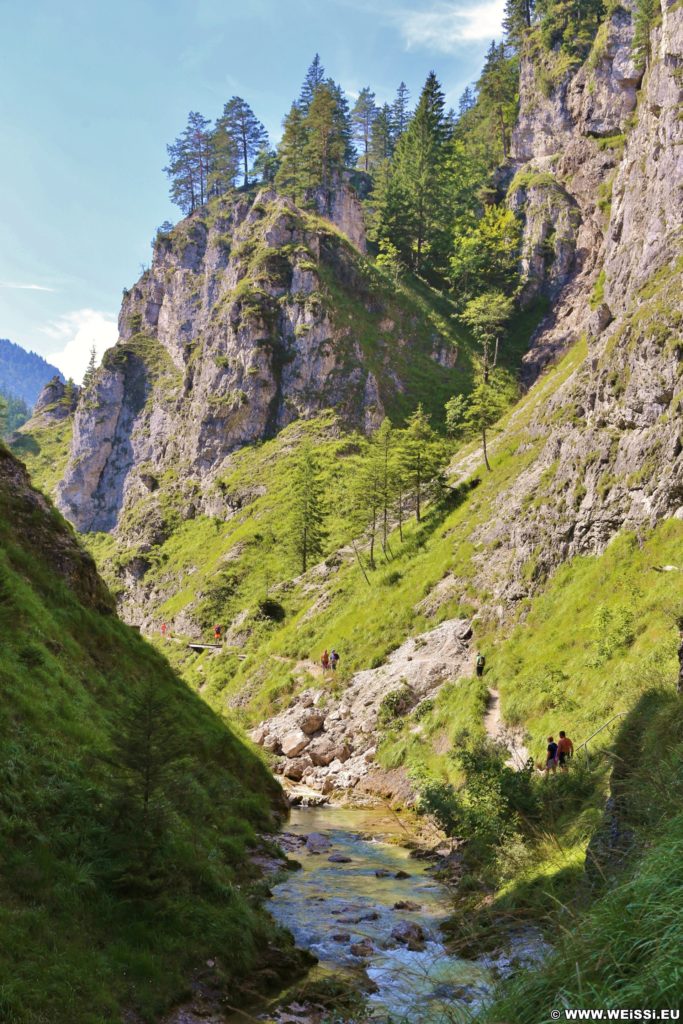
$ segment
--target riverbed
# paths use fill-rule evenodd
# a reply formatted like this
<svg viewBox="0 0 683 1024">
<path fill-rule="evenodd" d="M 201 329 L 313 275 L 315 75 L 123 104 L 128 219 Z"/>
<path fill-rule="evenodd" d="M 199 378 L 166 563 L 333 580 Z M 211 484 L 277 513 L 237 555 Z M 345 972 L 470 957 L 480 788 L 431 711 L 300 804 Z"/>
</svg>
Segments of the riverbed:
<svg viewBox="0 0 683 1024">
<path fill-rule="evenodd" d="M 303 866 L 274 888 L 270 908 L 274 917 L 294 934 L 297 945 L 314 953 L 323 969 L 348 976 L 369 989 L 368 1000 L 375 1020 L 403 1024 L 449 1024 L 469 1020 L 492 986 L 491 974 L 485 967 L 448 955 L 440 936 L 439 925 L 450 913 L 449 891 L 429 874 L 427 862 L 411 857 L 407 844 L 410 837 L 397 816 L 382 809 L 293 808 L 283 837 L 292 857 Z M 299 837 L 314 836 L 305 846 Z"/>
</svg>

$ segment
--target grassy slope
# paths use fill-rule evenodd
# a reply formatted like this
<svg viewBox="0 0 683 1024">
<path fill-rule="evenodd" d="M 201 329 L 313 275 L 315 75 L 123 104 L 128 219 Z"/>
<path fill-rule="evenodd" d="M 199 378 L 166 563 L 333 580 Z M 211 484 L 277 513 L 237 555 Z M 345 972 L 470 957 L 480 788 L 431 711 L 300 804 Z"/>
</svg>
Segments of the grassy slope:
<svg viewBox="0 0 683 1024">
<path fill-rule="evenodd" d="M 250 869 L 244 858 L 257 830 L 270 826 L 273 785 L 259 761 L 242 746 L 224 724 L 180 682 L 165 660 L 134 631 L 80 598 L 55 569 L 55 560 L 75 546 L 58 514 L 39 510 L 21 491 L 9 490 L 4 472 L 0 481 L 0 627 L 2 643 L 0 714 L 2 718 L 0 820 L 2 851 L 0 862 L 0 1018 L 18 1024 L 119 1023 L 124 1007 L 137 1008 L 147 1020 L 185 992 L 189 975 L 211 955 L 231 992 L 252 968 L 273 932 L 250 897 Z M 124 775 L 107 760 L 125 728 L 125 713 L 143 686 L 151 685 L 173 722 L 169 743 L 177 742 L 188 759 L 181 776 L 164 778 L 155 798 L 167 819 L 159 840 L 160 876 L 156 897 L 146 898 L 122 881 L 121 868 L 127 833 L 116 802 Z M 95 575 L 87 563 L 76 558 L 75 581 Z M 12 465 L 6 453 L 0 452 L 3 471 Z"/>
<path fill-rule="evenodd" d="M 73 428 L 73 416 L 60 420 L 45 421 L 43 417 L 29 421 L 12 438 L 11 447 L 16 456 L 24 462 L 32 478 L 45 494 L 53 494 L 56 486 L 63 477 L 67 462 L 71 445 Z"/>
</svg>

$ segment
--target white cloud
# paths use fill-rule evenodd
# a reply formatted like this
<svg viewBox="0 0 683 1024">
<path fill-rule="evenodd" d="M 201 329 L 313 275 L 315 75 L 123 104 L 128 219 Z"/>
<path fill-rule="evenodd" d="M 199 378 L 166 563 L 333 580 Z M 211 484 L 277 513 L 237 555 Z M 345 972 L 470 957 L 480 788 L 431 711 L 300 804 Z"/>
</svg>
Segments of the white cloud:
<svg viewBox="0 0 683 1024">
<path fill-rule="evenodd" d="M 44 292 L 55 292 L 57 289 L 33 283 L 24 283 L 8 282 L 2 281 L 0 283 L 0 287 L 9 289 L 28 290 Z"/>
<path fill-rule="evenodd" d="M 95 346 L 98 362 L 106 350 L 116 342 L 118 334 L 116 319 L 113 315 L 86 308 L 66 314 L 50 322 L 41 329 L 43 333 L 57 342 L 61 342 L 61 348 L 47 356 L 48 360 L 58 367 L 65 377 L 72 377 L 77 384 L 81 382 L 89 360 L 91 347 Z"/>
<path fill-rule="evenodd" d="M 504 0 L 486 0 L 481 3 L 439 2 L 429 11 L 402 10 L 396 13 L 399 28 L 408 49 L 427 48 L 443 53 L 449 53 L 466 43 L 486 41 L 500 36 L 504 10 Z"/>
</svg>

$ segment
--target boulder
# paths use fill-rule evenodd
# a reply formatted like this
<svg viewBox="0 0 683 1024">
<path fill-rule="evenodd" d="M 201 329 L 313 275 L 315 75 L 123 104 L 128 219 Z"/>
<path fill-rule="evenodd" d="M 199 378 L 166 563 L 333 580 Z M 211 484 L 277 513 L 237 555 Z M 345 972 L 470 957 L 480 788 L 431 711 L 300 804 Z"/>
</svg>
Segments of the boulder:
<svg viewBox="0 0 683 1024">
<path fill-rule="evenodd" d="M 421 904 L 415 902 L 410 900 L 402 900 L 394 903 L 394 909 L 397 910 L 414 911 L 412 912 L 421 910 Z"/>
<path fill-rule="evenodd" d="M 285 765 L 282 774 L 287 778 L 293 781 L 297 782 L 301 781 L 306 770 L 310 765 L 307 757 L 291 759 Z"/>
<path fill-rule="evenodd" d="M 306 842 L 306 847 L 309 852 L 314 853 L 318 853 L 325 852 L 331 848 L 331 842 L 328 837 L 320 833 L 313 832 L 308 835 Z"/>
<path fill-rule="evenodd" d="M 324 723 L 324 715 L 319 712 L 314 710 L 310 710 L 299 720 L 299 726 L 302 732 L 308 736 L 312 735 L 320 730 Z"/>
<path fill-rule="evenodd" d="M 310 741 L 309 737 L 301 729 L 294 729 L 286 734 L 282 739 L 280 744 L 282 752 L 287 758 L 294 758 L 306 748 Z"/>
<path fill-rule="evenodd" d="M 415 922 L 401 922 L 392 929 L 391 936 L 399 943 L 406 946 L 412 951 L 419 951 L 423 949 L 426 941 L 426 936 L 422 927 Z"/>
<path fill-rule="evenodd" d="M 353 955 L 359 957 L 368 957 L 375 951 L 371 941 L 366 938 L 360 942 L 354 943 L 350 946 L 350 950 Z"/>
<path fill-rule="evenodd" d="M 335 853 L 328 857 L 328 861 L 332 863 L 352 863 L 352 858 L 345 855 L 339 853 Z"/>
</svg>

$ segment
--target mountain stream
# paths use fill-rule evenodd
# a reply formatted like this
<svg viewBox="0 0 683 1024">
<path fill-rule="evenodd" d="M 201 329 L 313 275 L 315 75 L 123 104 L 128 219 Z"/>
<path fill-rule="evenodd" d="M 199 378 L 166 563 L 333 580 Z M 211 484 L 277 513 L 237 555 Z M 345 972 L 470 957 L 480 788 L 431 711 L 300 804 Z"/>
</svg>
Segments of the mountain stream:
<svg viewBox="0 0 683 1024">
<path fill-rule="evenodd" d="M 294 934 L 297 945 L 312 952 L 320 962 L 319 970 L 355 977 L 360 984 L 362 971 L 369 980 L 369 1003 L 374 1020 L 396 1024 L 448 1024 L 469 1019 L 490 989 L 493 974 L 483 965 L 449 956 L 440 936 L 439 925 L 449 914 L 449 892 L 429 874 L 429 863 L 412 857 L 400 840 L 408 838 L 399 819 L 382 809 L 294 808 L 282 836 L 283 846 L 303 866 L 274 888 L 269 907 L 274 917 Z"/>
</svg>

